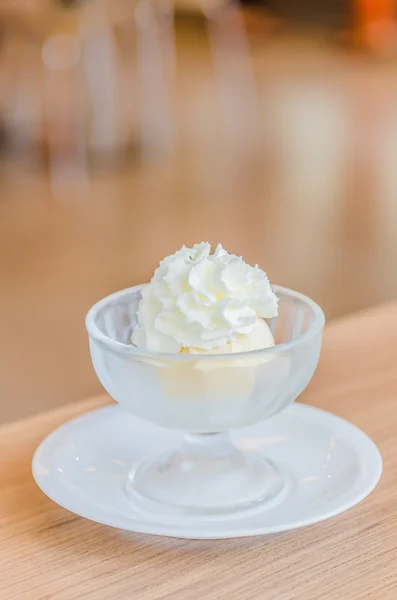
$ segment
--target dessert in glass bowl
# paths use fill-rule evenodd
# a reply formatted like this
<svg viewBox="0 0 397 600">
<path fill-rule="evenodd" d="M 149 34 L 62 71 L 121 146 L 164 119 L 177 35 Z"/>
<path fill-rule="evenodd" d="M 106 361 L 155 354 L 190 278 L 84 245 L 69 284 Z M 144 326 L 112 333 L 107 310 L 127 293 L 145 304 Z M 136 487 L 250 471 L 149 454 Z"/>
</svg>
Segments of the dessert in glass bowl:
<svg viewBox="0 0 397 600">
<path fill-rule="evenodd" d="M 266 274 L 256 265 L 251 267 L 241 258 L 227 252 L 219 244 L 212 253 L 209 243 L 201 243 L 189 248 L 184 247 L 162 261 L 150 282 L 121 291 L 104 298 L 91 308 L 86 321 L 93 364 L 100 381 L 112 397 L 125 409 L 154 424 L 184 432 L 180 447 L 158 457 L 156 450 L 141 463 L 132 466 L 124 486 L 129 500 L 149 513 L 161 511 L 172 519 L 229 518 L 281 501 L 291 487 L 291 475 L 253 450 L 235 447 L 228 436 L 231 430 L 252 425 L 281 411 L 296 399 L 312 378 L 320 353 L 324 316 L 318 305 L 300 293 L 270 284 Z"/>
</svg>

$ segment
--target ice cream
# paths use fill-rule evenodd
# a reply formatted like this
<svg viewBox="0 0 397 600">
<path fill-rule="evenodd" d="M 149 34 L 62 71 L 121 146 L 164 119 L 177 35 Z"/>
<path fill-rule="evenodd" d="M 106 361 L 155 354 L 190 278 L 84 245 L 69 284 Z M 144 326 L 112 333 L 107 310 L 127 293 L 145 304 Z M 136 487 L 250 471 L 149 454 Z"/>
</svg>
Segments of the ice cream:
<svg viewBox="0 0 397 600">
<path fill-rule="evenodd" d="M 164 259 L 156 270 L 151 280 L 143 289 L 137 315 L 137 326 L 132 335 L 132 344 L 154 352 L 201 354 L 222 354 L 251 351 L 275 345 L 274 340 L 266 319 L 278 316 L 278 302 L 265 273 L 256 265 L 251 267 L 242 258 L 226 252 L 219 243 L 212 254 L 210 244 L 203 242 L 190 248 L 184 247 Z"/>
<path fill-rule="evenodd" d="M 272 346 L 274 345 L 274 339 L 269 327 L 263 318 L 256 318 L 253 332 L 249 334 L 240 334 L 236 336 L 234 341 L 227 342 L 220 346 L 216 346 L 211 349 L 205 349 L 194 347 L 183 347 L 180 352 L 184 354 L 225 354 L 250 351 Z"/>
</svg>

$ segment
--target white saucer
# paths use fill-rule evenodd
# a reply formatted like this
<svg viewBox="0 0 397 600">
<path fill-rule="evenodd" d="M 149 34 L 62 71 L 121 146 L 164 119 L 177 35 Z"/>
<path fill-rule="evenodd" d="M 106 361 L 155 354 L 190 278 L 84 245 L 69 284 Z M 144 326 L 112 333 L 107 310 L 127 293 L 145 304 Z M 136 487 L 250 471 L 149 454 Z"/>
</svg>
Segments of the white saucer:
<svg viewBox="0 0 397 600">
<path fill-rule="evenodd" d="M 382 470 L 382 461 L 379 451 L 367 435 L 350 423 L 319 409 L 296 403 L 280 414 L 255 426 L 234 432 L 231 436 L 238 447 L 261 452 L 292 475 L 292 490 L 280 504 L 238 519 L 173 525 L 160 514 L 155 518 L 148 518 L 130 505 L 123 490 L 126 474 L 132 462 L 139 461 L 144 455 L 172 448 L 180 442 L 182 434 L 154 426 L 136 418 L 114 405 L 91 412 L 58 428 L 41 443 L 33 458 L 33 475 L 38 485 L 47 496 L 63 507 L 88 519 L 114 527 L 137 532 L 186 538 L 214 539 L 257 535 L 289 530 L 318 522 L 339 514 L 355 505 L 367 496 L 377 484 Z"/>
</svg>

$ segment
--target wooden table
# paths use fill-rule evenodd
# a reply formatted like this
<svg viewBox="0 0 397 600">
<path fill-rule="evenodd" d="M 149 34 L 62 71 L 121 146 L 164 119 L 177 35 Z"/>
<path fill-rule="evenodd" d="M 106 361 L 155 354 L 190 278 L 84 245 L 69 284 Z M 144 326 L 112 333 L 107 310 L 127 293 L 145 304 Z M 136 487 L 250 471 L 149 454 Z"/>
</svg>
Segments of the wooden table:
<svg viewBox="0 0 397 600">
<path fill-rule="evenodd" d="M 322 356 L 316 376 L 304 396 L 304 401 L 329 410 L 350 420 L 362 428 L 375 440 L 383 455 L 384 473 L 376 490 L 360 505 L 340 516 L 314 526 L 292 532 L 263 537 L 210 542 L 169 539 L 126 533 L 84 520 L 59 507 L 46 498 L 33 483 L 30 465 L 34 448 L 53 428 L 83 412 L 107 402 L 107 396 L 99 397 L 0 428 L 0 598 L 6 600 L 103 600 L 296 600 L 357 600 L 361 599 L 394 600 L 397 596 L 397 390 L 397 302 L 332 323 L 326 327 Z"/>
</svg>

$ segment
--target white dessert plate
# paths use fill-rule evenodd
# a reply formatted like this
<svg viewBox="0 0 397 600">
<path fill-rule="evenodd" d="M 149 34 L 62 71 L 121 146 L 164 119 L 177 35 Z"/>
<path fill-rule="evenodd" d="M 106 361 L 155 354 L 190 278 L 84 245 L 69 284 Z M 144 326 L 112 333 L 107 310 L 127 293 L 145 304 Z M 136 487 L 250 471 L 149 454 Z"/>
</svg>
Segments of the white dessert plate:
<svg viewBox="0 0 397 600">
<path fill-rule="evenodd" d="M 180 433 L 160 428 L 138 419 L 114 405 L 88 413 L 62 426 L 49 435 L 38 448 L 33 459 L 33 475 L 38 485 L 47 496 L 66 509 L 88 519 L 117 528 L 136 532 L 194 539 L 215 539 L 275 533 L 316 523 L 342 513 L 364 499 L 376 485 L 382 472 L 382 459 L 377 447 L 367 435 L 349 422 L 319 409 L 296 403 L 269 420 L 248 428 L 233 432 L 231 437 L 238 447 L 263 453 L 290 474 L 292 484 L 288 496 L 280 503 L 233 519 L 205 520 L 174 524 L 162 514 L 147 516 L 129 504 L 122 487 L 131 464 L 146 455 L 175 447 L 181 439 Z"/>
</svg>

